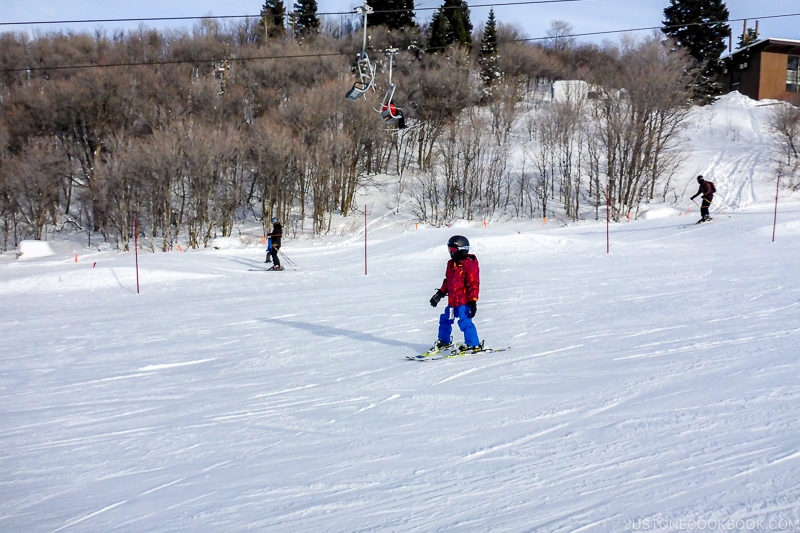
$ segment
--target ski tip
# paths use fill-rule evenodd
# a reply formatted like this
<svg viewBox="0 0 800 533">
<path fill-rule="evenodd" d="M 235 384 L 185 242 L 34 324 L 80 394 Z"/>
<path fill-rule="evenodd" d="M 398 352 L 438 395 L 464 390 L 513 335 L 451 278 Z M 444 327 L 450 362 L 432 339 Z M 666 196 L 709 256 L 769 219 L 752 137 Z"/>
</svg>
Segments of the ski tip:
<svg viewBox="0 0 800 533">
<path fill-rule="evenodd" d="M 428 361 L 437 360 L 442 358 L 441 353 L 436 355 L 431 355 L 423 356 L 425 355 L 406 356 L 406 360 L 417 361 Z"/>
</svg>

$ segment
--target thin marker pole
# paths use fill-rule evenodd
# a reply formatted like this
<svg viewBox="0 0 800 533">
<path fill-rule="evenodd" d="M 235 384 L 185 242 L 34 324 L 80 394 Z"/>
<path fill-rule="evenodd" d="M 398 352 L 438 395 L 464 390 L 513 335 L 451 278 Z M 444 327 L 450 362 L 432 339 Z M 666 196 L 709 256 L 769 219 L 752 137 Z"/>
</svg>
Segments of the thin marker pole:
<svg viewBox="0 0 800 533">
<path fill-rule="evenodd" d="M 138 217 L 134 216 L 133 224 L 134 228 L 134 236 L 135 258 L 136 282 L 137 290 L 137 294 L 141 293 L 140 292 L 139 276 L 138 253 L 138 227 L 137 218 Z"/>
<path fill-rule="evenodd" d="M 364 265 L 365 277 L 368 273 L 367 250 L 367 206 L 365 203 L 364 216 Z"/>
<path fill-rule="evenodd" d="M 778 204 L 779 192 L 780 176 L 778 176 L 776 184 L 776 193 L 774 213 L 773 229 L 772 238 L 772 242 L 775 242 L 777 215 Z"/>
<path fill-rule="evenodd" d="M 610 222 L 610 205 L 609 190 L 609 186 L 607 182 L 606 193 L 606 199 L 607 215 L 606 219 L 607 225 L 606 229 L 607 243 L 607 254 L 610 253 L 610 228 L 609 230 Z"/>
</svg>

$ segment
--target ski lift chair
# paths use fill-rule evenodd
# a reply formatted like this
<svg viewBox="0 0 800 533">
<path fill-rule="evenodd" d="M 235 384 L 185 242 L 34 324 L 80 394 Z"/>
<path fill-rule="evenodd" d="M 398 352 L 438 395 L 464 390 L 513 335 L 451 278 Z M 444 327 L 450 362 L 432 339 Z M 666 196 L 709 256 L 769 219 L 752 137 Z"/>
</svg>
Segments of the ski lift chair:
<svg viewBox="0 0 800 533">
<path fill-rule="evenodd" d="M 359 80 L 354 83 L 352 87 L 346 94 L 346 98 L 353 101 L 357 100 L 363 96 L 373 86 L 375 78 L 375 66 L 370 62 L 366 52 L 367 38 L 367 16 L 373 9 L 365 3 L 363 6 L 355 9 L 355 13 L 363 15 L 363 35 L 362 50 L 357 56 L 357 65 L 359 76 Z"/>
<path fill-rule="evenodd" d="M 397 86 L 392 81 L 393 57 L 397 49 L 390 49 L 386 52 L 389 56 L 389 87 L 385 95 L 380 110 L 381 116 L 385 122 L 398 122 L 398 129 L 405 129 L 405 118 L 402 108 L 396 106 L 394 102 L 394 94 Z"/>
<path fill-rule="evenodd" d="M 402 121 L 404 117 L 402 108 L 397 107 L 394 102 L 393 97 L 395 90 L 395 86 L 393 83 L 389 88 L 383 101 L 381 108 L 381 116 L 386 122 Z"/>
<path fill-rule="evenodd" d="M 366 52 L 362 52 L 357 55 L 357 65 L 359 72 L 359 80 L 355 82 L 350 90 L 346 94 L 347 99 L 355 101 L 362 97 L 374 84 L 374 72 L 375 68 L 370 62 Z"/>
</svg>

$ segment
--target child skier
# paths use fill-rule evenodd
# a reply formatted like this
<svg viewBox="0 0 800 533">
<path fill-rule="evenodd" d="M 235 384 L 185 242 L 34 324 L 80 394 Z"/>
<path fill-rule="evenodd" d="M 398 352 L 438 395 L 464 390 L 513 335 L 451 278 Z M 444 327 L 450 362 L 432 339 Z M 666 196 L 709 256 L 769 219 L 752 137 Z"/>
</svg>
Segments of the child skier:
<svg viewBox="0 0 800 533">
<path fill-rule="evenodd" d="M 463 351 L 479 351 L 483 349 L 483 342 L 479 340 L 476 328 L 471 319 L 476 315 L 480 284 L 479 264 L 475 255 L 469 253 L 469 243 L 466 237 L 457 235 L 450 238 L 447 244 L 451 259 L 447 264 L 446 275 L 442 285 L 436 292 L 430 300 L 431 306 L 436 307 L 441 299 L 448 296 L 448 303 L 439 319 L 438 339 L 430 351 L 441 350 L 452 347 L 452 325 L 457 317 L 459 329 L 464 333 L 465 343 L 458 348 Z"/>
</svg>

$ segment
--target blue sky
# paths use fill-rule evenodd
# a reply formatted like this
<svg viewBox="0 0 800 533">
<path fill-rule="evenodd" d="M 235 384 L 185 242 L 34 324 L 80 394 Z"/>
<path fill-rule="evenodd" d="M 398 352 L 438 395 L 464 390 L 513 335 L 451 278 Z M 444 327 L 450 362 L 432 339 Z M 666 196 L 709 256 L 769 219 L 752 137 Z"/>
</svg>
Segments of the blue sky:
<svg viewBox="0 0 800 533">
<path fill-rule="evenodd" d="M 144 0 L 128 0 L 124 2 L 110 2 L 106 0 L 38 0 L 34 2 L 19 0 L 6 0 L 0 3 L 0 31 L 48 31 L 65 29 L 90 32 L 100 29 L 136 28 L 139 22 L 74 23 L 66 25 L 10 25 L 6 23 L 73 20 L 170 17 L 255 15 L 259 10 L 264 0 L 229 0 L 225 2 L 206 0 L 178 0 L 156 2 Z M 670 0 L 577 0 L 572 2 L 494 6 L 498 22 L 519 26 L 528 38 L 545 37 L 553 20 L 562 20 L 571 24 L 576 34 L 591 33 L 660 26 L 664 10 Z M 746 18 L 752 21 L 762 16 L 759 26 L 761 36 L 800 40 L 800 2 L 796 0 L 727 0 L 731 20 Z M 361 5 L 357 0 L 318 0 L 319 13 L 350 12 L 355 5 Z M 473 25 L 477 26 L 486 20 L 492 0 L 474 0 L 467 2 L 471 7 Z M 427 20 L 433 12 L 423 8 L 434 8 L 442 4 L 443 0 L 416 0 L 418 20 Z M 194 21 L 172 21 L 168 22 L 145 22 L 149 26 L 161 27 L 170 26 L 191 28 Z M 580 40 L 600 43 L 604 40 L 618 41 L 621 33 L 581 37 Z M 741 32 L 742 21 L 730 23 L 735 32 Z M 786 14 L 798 14 L 792 17 L 766 18 Z M 292 0 L 284 1 L 286 5 L 292 4 Z"/>
</svg>

